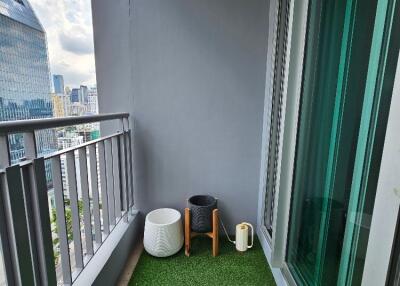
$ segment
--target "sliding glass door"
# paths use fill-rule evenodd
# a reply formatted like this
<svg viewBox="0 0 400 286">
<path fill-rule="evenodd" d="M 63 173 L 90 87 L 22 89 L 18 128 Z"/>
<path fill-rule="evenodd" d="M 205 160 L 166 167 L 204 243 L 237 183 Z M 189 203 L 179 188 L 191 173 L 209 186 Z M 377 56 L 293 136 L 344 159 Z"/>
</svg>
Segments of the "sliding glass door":
<svg viewBox="0 0 400 286">
<path fill-rule="evenodd" d="M 396 13 L 396 0 L 310 0 L 309 4 L 303 76 L 296 149 L 296 153 L 286 259 L 288 267 L 293 277 L 299 285 L 360 285 L 369 231 L 368 216 L 374 201 L 377 177 L 373 172 L 378 172 L 393 82 L 386 70 L 393 60 L 397 63 L 398 48 L 396 53 L 391 54 L 390 41 L 392 36 L 394 13 Z"/>
</svg>

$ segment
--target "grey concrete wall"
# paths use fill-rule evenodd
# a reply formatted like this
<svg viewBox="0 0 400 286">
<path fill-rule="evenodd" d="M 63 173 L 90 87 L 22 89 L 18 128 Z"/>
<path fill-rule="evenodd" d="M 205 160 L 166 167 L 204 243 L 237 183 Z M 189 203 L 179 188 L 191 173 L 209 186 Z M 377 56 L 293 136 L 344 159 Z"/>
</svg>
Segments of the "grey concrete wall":
<svg viewBox="0 0 400 286">
<path fill-rule="evenodd" d="M 129 31 L 130 31 L 130 0 L 92 0 L 92 9 L 94 32 L 94 38 L 96 69 L 97 85 L 99 97 L 99 113 L 126 111 L 131 111 L 133 99 L 131 76 L 131 68 L 129 60 L 131 55 Z M 119 126 L 113 122 L 102 124 L 102 132 L 107 134 L 113 131 L 113 127 Z"/>
<path fill-rule="evenodd" d="M 130 111 L 135 117 L 135 171 L 136 203 L 143 212 L 160 207 L 173 207 L 181 210 L 185 207 L 187 198 L 194 194 L 211 194 L 218 197 L 223 218 L 233 231 L 234 224 L 247 220 L 255 225 L 257 216 L 257 201 L 260 165 L 268 21 L 267 0 L 131 0 L 130 15 L 125 1 L 95 0 L 93 4 L 97 71 L 99 84 L 100 107 L 102 111 Z M 129 83 L 119 77 L 130 66 L 132 72 Z M 120 28 L 119 23 L 126 23 L 126 18 L 130 19 L 130 36 L 125 27 Z M 115 3 L 125 3 L 123 8 L 113 7 Z M 124 42 L 129 35 L 131 40 L 129 45 Z"/>
</svg>

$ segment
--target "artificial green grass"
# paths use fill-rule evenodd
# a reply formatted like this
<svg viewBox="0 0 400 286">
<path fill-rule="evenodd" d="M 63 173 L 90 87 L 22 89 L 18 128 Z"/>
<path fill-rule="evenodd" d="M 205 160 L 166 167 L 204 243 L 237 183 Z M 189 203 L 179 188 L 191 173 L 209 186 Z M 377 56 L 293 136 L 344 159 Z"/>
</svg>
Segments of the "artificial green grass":
<svg viewBox="0 0 400 286">
<path fill-rule="evenodd" d="M 220 240 L 220 255 L 217 257 L 212 257 L 211 248 L 211 239 L 204 237 L 194 237 L 192 241 L 191 253 L 190 257 L 186 257 L 183 249 L 177 254 L 171 257 L 165 258 L 156 258 L 151 256 L 144 251 L 140 258 L 129 284 L 130 286 L 137 285 L 141 286 L 154 285 L 226 285 L 233 286 L 238 285 L 242 286 L 261 285 L 276 285 L 260 244 L 257 240 L 252 248 L 242 254 L 236 251 L 234 245 L 225 240 Z"/>
</svg>

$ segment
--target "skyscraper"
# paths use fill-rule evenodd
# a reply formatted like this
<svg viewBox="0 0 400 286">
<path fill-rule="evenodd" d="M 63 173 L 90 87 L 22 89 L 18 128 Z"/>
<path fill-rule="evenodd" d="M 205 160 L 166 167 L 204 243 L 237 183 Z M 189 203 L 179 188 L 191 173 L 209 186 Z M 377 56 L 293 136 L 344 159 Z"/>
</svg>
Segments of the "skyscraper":
<svg viewBox="0 0 400 286">
<path fill-rule="evenodd" d="M 80 101 L 80 90 L 77 88 L 73 88 L 71 92 L 70 97 L 71 102 L 75 103 Z"/>
<path fill-rule="evenodd" d="M 64 94 L 64 79 L 62 75 L 53 75 L 53 80 L 54 90 L 55 94 Z"/>
<path fill-rule="evenodd" d="M 82 104 L 86 104 L 88 101 L 88 87 L 83 85 L 81 85 L 79 91 L 80 91 L 79 96 L 79 100 Z"/>
<path fill-rule="evenodd" d="M 98 102 L 97 87 L 93 87 L 89 89 L 88 94 L 87 113 L 90 114 L 98 114 Z"/>
<path fill-rule="evenodd" d="M 71 102 L 75 102 L 76 103 L 78 102 L 82 104 L 87 104 L 88 100 L 88 93 L 89 91 L 87 86 L 85 86 L 81 85 L 80 88 L 73 88 L 71 92 L 70 99 L 71 97 Z"/>
<path fill-rule="evenodd" d="M 27 0 L 0 0 L 0 121 L 53 117 L 50 90 L 51 92 L 50 75 L 48 61 L 46 36 L 44 30 Z M 54 133 L 48 130 L 38 132 L 38 151 L 40 155 L 57 149 Z M 10 136 L 11 161 L 15 162 L 24 156 L 22 134 Z"/>
</svg>

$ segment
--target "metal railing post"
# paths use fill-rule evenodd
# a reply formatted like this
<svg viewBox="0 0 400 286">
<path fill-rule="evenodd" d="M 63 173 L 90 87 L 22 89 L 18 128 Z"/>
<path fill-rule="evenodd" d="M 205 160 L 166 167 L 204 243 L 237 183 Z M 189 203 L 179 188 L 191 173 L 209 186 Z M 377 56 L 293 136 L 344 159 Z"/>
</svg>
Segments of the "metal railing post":
<svg viewBox="0 0 400 286">
<path fill-rule="evenodd" d="M 125 221 L 128 222 L 129 211 L 130 207 L 130 201 L 133 201 L 133 196 L 131 199 L 130 192 L 131 188 L 129 180 L 132 175 L 130 172 L 130 164 L 129 160 L 130 160 L 128 147 L 130 150 L 130 146 L 129 143 L 127 139 L 127 135 L 129 131 L 129 118 L 123 118 L 122 120 L 123 132 L 121 140 L 122 144 L 122 149 L 124 176 L 123 180 L 124 192 L 125 199 L 124 204 L 126 212 Z"/>
<path fill-rule="evenodd" d="M 111 164 L 112 164 L 113 175 L 114 181 L 113 179 L 114 185 L 113 184 L 114 192 L 115 212 L 115 216 L 117 220 L 121 217 L 122 213 L 121 212 L 122 207 L 121 209 L 122 204 L 121 203 L 122 191 L 120 178 L 120 157 L 121 153 L 119 149 L 120 145 L 119 144 L 119 138 L 118 136 L 111 138 L 111 142 L 112 146 L 111 145 L 112 153 L 112 160 Z"/>
<path fill-rule="evenodd" d="M 74 249 L 75 267 L 79 272 L 83 267 L 83 253 L 82 246 L 81 229 L 79 209 L 78 195 L 77 186 L 76 172 L 75 161 L 75 155 L 73 151 L 66 153 L 67 175 L 69 196 L 70 202 L 70 206 L 72 217 L 72 225 L 73 241 Z"/>
<path fill-rule="evenodd" d="M 127 163 L 125 135 L 125 130 L 121 135 L 119 139 L 121 153 L 120 151 L 120 170 L 121 170 L 120 174 L 121 178 L 122 200 L 122 205 L 124 213 L 124 221 L 128 223 L 129 200 L 127 182 Z"/>
<path fill-rule="evenodd" d="M 41 275 L 41 285 L 57 285 L 56 270 L 55 271 L 54 257 L 53 244 L 51 231 L 51 227 L 47 191 L 48 193 L 45 170 L 45 163 L 43 158 L 33 160 L 33 165 L 29 166 L 29 171 L 32 200 L 33 218 L 34 216 L 36 235 L 36 245 Z"/>
<path fill-rule="evenodd" d="M 25 158 L 29 160 L 32 160 L 36 158 L 37 156 L 36 139 L 34 131 L 30 131 L 32 132 L 27 132 L 23 133 L 24 144 Z"/>
<path fill-rule="evenodd" d="M 78 151 L 79 159 L 80 177 L 82 198 L 83 204 L 83 210 L 84 232 L 85 236 L 86 252 L 88 256 L 92 256 L 94 254 L 93 243 L 92 231 L 91 216 L 90 204 L 89 187 L 88 173 L 87 158 L 87 148 L 80 148 Z"/>
<path fill-rule="evenodd" d="M 99 160 L 99 169 L 101 196 L 102 217 L 103 219 L 103 232 L 106 237 L 109 233 L 110 231 L 109 208 L 108 194 L 109 190 L 107 188 L 108 182 L 107 184 L 108 179 L 112 179 L 111 178 L 107 178 L 106 166 L 105 153 L 105 142 L 103 141 L 104 142 L 99 142 L 98 146 Z"/>
<path fill-rule="evenodd" d="M 132 141 L 131 136 L 132 132 L 129 128 L 127 135 L 128 145 L 128 155 L 129 175 L 129 179 L 130 177 L 129 183 L 129 187 L 130 185 L 129 191 L 131 195 L 130 207 L 132 211 L 132 215 L 134 212 L 133 213 L 134 197 L 134 190 L 133 171 L 133 164 L 132 145 Z"/>
<path fill-rule="evenodd" d="M 19 166 L 15 166 L 6 168 L 6 179 L 2 183 L 3 198 L 6 200 L 6 219 L 8 227 L 9 239 L 12 254 L 12 261 L 14 268 L 15 279 L 18 285 L 32 285 L 32 281 L 36 281 L 33 269 L 32 257 L 31 255 L 28 230 L 27 226 L 28 222 L 26 217 L 24 200 L 23 187 L 20 168 Z"/>
<path fill-rule="evenodd" d="M 105 154 L 106 168 L 107 184 L 108 206 L 109 221 L 110 227 L 111 228 L 115 227 L 116 223 L 115 210 L 115 202 L 114 183 L 112 159 L 112 144 L 111 139 L 107 139 L 104 143 L 105 143 Z"/>
<path fill-rule="evenodd" d="M 123 217 L 125 222 L 128 222 L 129 199 L 127 181 L 127 170 L 126 149 L 125 134 L 127 126 L 126 125 L 126 118 L 121 118 L 120 123 L 122 131 L 122 133 L 119 139 L 119 146 L 120 150 L 119 155 L 120 155 L 119 159 L 120 165 L 120 179 L 122 192 L 121 201 L 122 210 L 124 211 Z"/>
<path fill-rule="evenodd" d="M 93 200 L 93 209 L 94 223 L 95 237 L 95 241 L 99 246 L 102 242 L 101 223 L 100 214 L 100 210 L 99 187 L 99 177 L 97 168 L 96 149 L 96 145 L 95 144 L 88 146 L 89 154 L 90 178 Z"/>
<path fill-rule="evenodd" d="M 23 182 L 24 186 L 23 190 L 25 199 L 25 203 L 26 215 L 28 223 L 27 226 L 28 226 L 29 240 L 31 248 L 32 256 L 35 278 L 36 284 L 41 280 L 39 267 L 40 263 L 40 260 L 38 252 L 38 248 L 37 239 L 38 231 L 34 213 L 33 208 L 33 200 L 35 195 L 33 191 L 33 187 L 31 183 L 30 177 L 33 176 L 33 165 L 29 165 L 28 167 L 21 170 L 23 175 Z M 37 156 L 36 143 L 36 139 L 34 131 L 23 133 L 25 160 L 34 160 Z"/>
<path fill-rule="evenodd" d="M 13 257 L 11 252 L 11 248 L 9 238 L 9 233 L 7 221 L 6 202 L 7 198 L 6 197 L 6 188 L 7 190 L 6 181 L 6 177 L 5 173 L 0 173 L 0 240 L 2 251 L 3 257 L 3 261 L 9 263 L 4 263 L 6 280 L 7 285 L 15 285 L 15 277 L 13 265 L 12 260 L 13 262 Z"/>
<path fill-rule="evenodd" d="M 8 214 L 6 209 L 7 205 L 6 182 L 6 177 L 5 173 L 0 173 L 0 240 L 3 258 L 3 261 L 7 261 L 10 263 L 4 263 L 5 272 L 6 280 L 7 285 L 15 285 L 15 278 L 13 263 L 12 265 L 13 257 L 11 251 L 11 247 L 9 239 L 9 233 L 7 221 Z M 0 169 L 4 169 L 10 165 L 10 158 L 9 149 L 8 136 L 5 132 L 4 134 L 0 134 Z"/>
<path fill-rule="evenodd" d="M 58 156 L 51 159 L 54 193 L 56 209 L 57 233 L 59 240 L 61 260 L 61 266 L 63 279 L 63 283 L 67 285 L 72 285 L 71 267 L 69 246 L 67 229 L 65 213 L 65 205 L 63 188 L 61 172 L 61 161 L 59 156 Z"/>
<path fill-rule="evenodd" d="M 0 134 L 0 169 L 4 169 L 9 166 L 11 162 L 10 158 L 9 147 L 8 137 L 6 133 L 4 134 Z"/>
</svg>

